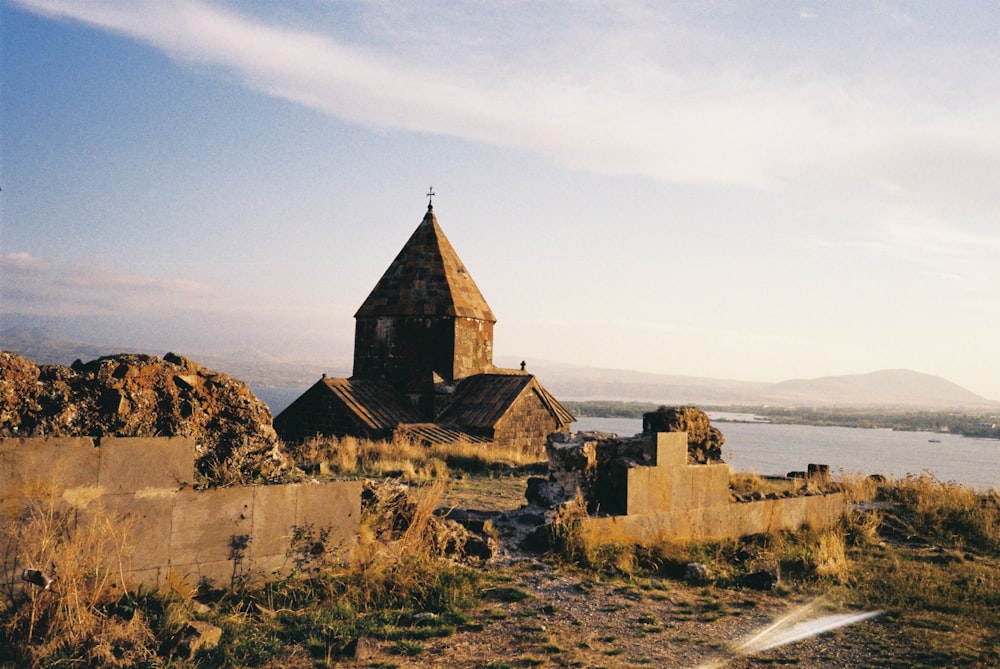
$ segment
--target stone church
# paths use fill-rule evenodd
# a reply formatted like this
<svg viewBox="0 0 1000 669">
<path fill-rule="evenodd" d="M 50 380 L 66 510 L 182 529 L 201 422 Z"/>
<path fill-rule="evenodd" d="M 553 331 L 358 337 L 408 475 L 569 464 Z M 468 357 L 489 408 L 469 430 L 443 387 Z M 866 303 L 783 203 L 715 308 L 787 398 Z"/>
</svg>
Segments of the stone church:
<svg viewBox="0 0 1000 669">
<path fill-rule="evenodd" d="M 496 318 L 472 278 L 441 229 L 430 203 L 424 218 L 354 316 L 356 320 L 353 373 L 349 379 L 323 377 L 274 419 L 274 427 L 283 440 L 296 443 L 316 436 L 355 436 L 376 439 L 406 437 L 429 445 L 464 440 L 543 454 L 547 434 L 567 431 L 575 419 L 528 371 L 493 366 L 493 331 Z"/>
</svg>

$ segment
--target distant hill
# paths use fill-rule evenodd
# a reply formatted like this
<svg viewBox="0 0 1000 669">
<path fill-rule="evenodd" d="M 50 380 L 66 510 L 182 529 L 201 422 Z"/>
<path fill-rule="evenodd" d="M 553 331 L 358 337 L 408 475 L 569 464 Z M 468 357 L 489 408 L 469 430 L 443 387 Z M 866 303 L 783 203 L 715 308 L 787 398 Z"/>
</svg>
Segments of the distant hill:
<svg viewBox="0 0 1000 669">
<path fill-rule="evenodd" d="M 999 405 L 996 401 L 991 401 L 941 377 L 902 369 L 876 371 L 864 374 L 788 380 L 768 386 L 763 393 L 768 403 L 784 406 L 815 406 L 821 402 L 825 406 L 873 406 L 944 408 L 981 408 Z"/>
<path fill-rule="evenodd" d="M 69 365 L 77 358 L 87 361 L 106 355 L 118 353 L 139 353 L 133 349 L 110 350 L 100 345 L 81 343 L 60 337 L 42 328 L 28 327 L 9 327 L 0 332 L 0 349 L 13 352 L 30 359 L 38 364 L 56 364 Z"/>
<path fill-rule="evenodd" d="M 674 375 L 668 375 L 634 371 L 561 364 L 547 361 L 538 361 L 527 364 L 527 370 L 537 375 L 547 389 L 560 399 L 569 400 L 603 400 L 644 401 L 667 404 L 755 404 L 768 383 Z M 515 362 L 502 360 L 497 363 L 502 366 L 517 367 Z"/>
<path fill-rule="evenodd" d="M 688 404 L 722 406 L 732 405 L 804 407 L 831 407 L 941 409 L 1000 409 L 1000 402 L 984 398 L 940 377 L 907 370 L 885 370 L 863 374 L 792 380 L 770 383 L 661 374 L 564 364 L 547 361 L 533 361 L 527 366 L 556 397 L 565 400 L 597 400 L 642 401 L 672 405 Z M 305 361 L 283 359 L 258 350 L 239 350 L 227 355 L 201 355 L 193 351 L 173 351 L 246 382 L 257 396 L 268 404 L 274 414 L 282 410 L 324 374 L 335 377 L 350 376 L 352 362 L 349 357 L 330 360 Z M 102 356 L 126 352 L 144 352 L 161 356 L 166 353 L 76 342 L 55 335 L 43 329 L 16 327 L 0 331 L 0 348 L 20 354 L 40 364 L 70 364 L 77 358 L 87 361 Z M 520 361 L 498 359 L 497 365 L 516 368 Z"/>
<path fill-rule="evenodd" d="M 528 365 L 528 370 L 536 374 L 556 397 L 566 400 L 598 400 L 643 401 L 666 404 L 724 405 L 770 405 L 792 407 L 832 407 L 942 409 L 979 409 L 1000 407 L 1000 402 L 982 397 L 940 377 L 907 370 L 883 370 L 865 374 L 789 380 L 776 383 L 769 383 L 670 375 L 565 365 L 543 361 Z"/>
</svg>

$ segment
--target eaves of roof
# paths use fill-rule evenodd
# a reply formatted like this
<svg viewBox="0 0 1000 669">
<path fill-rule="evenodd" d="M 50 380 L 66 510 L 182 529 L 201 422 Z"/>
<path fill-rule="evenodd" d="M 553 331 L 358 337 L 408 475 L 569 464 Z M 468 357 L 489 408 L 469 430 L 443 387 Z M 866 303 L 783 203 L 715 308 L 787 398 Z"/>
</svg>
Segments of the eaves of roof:
<svg viewBox="0 0 1000 669">
<path fill-rule="evenodd" d="M 390 430 L 400 423 L 419 422 L 420 418 L 415 411 L 404 404 L 390 386 L 379 382 L 361 379 L 325 378 L 321 381 L 359 421 L 373 431 Z"/>
</svg>

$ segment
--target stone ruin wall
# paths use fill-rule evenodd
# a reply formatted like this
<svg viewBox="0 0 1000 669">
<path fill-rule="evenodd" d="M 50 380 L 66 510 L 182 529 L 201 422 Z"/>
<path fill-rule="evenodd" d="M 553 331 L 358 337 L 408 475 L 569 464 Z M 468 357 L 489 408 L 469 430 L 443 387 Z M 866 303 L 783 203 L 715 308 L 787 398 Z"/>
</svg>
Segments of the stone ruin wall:
<svg viewBox="0 0 1000 669">
<path fill-rule="evenodd" d="M 548 443 L 550 474 L 547 480 L 534 480 L 529 495 L 537 502 L 551 506 L 581 497 L 587 504 L 589 516 L 584 520 L 584 528 L 597 543 L 664 540 L 700 540 L 747 536 L 785 530 L 797 530 L 804 526 L 825 527 L 838 522 L 846 508 L 845 496 L 839 492 L 755 500 L 733 500 L 730 493 L 730 469 L 728 464 L 689 464 L 687 432 L 660 432 L 655 434 L 626 438 L 598 434 L 552 435 Z"/>
<path fill-rule="evenodd" d="M 127 582 L 153 588 L 164 584 L 170 571 L 193 585 L 228 587 L 235 579 L 260 577 L 293 566 L 288 555 L 293 528 L 329 529 L 328 545 L 339 547 L 344 558 L 355 548 L 360 530 L 362 481 L 315 482 L 277 485 L 250 485 L 198 490 L 191 487 L 195 479 L 195 442 L 188 438 L 103 438 L 97 443 L 90 437 L 14 438 L 0 440 L 0 523 L 16 524 L 24 493 L 43 489 L 52 494 L 59 512 L 72 514 L 78 526 L 96 513 L 109 512 L 125 531 L 127 547 L 124 563 Z M 0 532 L 0 578 L 5 585 L 16 585 L 24 568 L 50 569 L 49 565 L 24 564 L 17 546 L 5 541 Z"/>
</svg>

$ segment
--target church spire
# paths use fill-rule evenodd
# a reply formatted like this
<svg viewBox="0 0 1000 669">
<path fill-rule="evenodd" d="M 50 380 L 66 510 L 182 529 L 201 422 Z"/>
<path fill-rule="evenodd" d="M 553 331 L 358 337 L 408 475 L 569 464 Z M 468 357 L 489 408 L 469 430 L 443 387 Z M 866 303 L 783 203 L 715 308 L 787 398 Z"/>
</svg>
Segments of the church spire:
<svg viewBox="0 0 1000 669">
<path fill-rule="evenodd" d="M 461 317 L 494 322 L 496 318 L 463 263 L 440 227 L 430 203 L 423 219 L 357 312 L 354 318 L 397 316 Z"/>
</svg>

